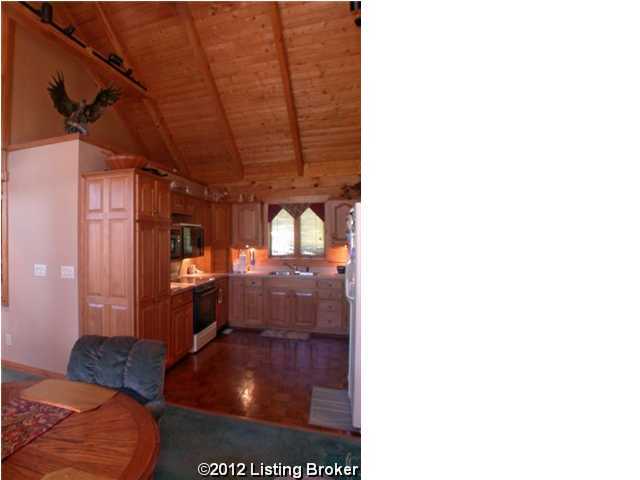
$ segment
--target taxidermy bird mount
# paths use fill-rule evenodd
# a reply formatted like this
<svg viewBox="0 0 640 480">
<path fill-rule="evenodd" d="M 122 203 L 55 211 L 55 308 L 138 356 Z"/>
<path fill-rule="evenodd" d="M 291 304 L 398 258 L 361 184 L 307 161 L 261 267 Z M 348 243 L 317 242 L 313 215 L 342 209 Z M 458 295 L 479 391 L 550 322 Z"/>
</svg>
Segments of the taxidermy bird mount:
<svg viewBox="0 0 640 480">
<path fill-rule="evenodd" d="M 100 90 L 91 104 L 87 104 L 86 100 L 83 99 L 79 102 L 72 101 L 68 96 L 65 89 L 63 73 L 58 72 L 49 85 L 48 90 L 54 105 L 58 112 L 65 117 L 64 126 L 66 133 L 80 133 L 84 135 L 88 134 L 87 124 L 92 123 L 98 120 L 106 108 L 114 104 L 121 97 L 121 91 L 111 86 Z"/>
</svg>

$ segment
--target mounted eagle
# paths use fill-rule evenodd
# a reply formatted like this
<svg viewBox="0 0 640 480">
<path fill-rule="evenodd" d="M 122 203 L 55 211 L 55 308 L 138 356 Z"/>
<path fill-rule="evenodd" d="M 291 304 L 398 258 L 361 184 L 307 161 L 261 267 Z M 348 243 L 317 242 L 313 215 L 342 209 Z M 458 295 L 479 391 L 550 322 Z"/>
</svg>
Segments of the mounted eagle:
<svg viewBox="0 0 640 480">
<path fill-rule="evenodd" d="M 71 100 L 66 93 L 63 74 L 58 72 L 56 77 L 54 76 L 48 88 L 49 93 L 58 112 L 65 117 L 64 125 L 66 133 L 80 133 L 84 135 L 88 134 L 87 124 L 92 123 L 99 119 L 104 110 L 115 103 L 121 97 L 121 91 L 115 88 L 111 87 L 104 88 L 100 90 L 91 104 L 87 104 L 83 98 L 79 103 Z"/>
</svg>

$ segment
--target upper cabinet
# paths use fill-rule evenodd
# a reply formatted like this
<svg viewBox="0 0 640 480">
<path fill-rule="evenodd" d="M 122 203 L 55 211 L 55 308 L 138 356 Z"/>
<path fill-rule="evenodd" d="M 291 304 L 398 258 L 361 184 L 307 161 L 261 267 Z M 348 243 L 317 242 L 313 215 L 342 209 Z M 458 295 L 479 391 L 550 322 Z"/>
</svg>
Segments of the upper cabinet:
<svg viewBox="0 0 640 480">
<path fill-rule="evenodd" d="M 168 182 L 143 175 L 136 175 L 137 186 L 136 190 L 137 202 L 137 219 L 142 220 L 171 220 L 171 215 L 170 200 L 171 196 Z"/>
<path fill-rule="evenodd" d="M 233 246 L 243 247 L 247 246 L 252 247 L 259 247 L 263 245 L 262 224 L 262 204 L 257 202 L 252 203 L 232 204 L 232 242 Z"/>
<path fill-rule="evenodd" d="M 328 240 L 334 245 L 346 244 L 347 240 L 346 235 L 346 222 L 349 214 L 355 203 L 355 200 L 333 200 L 326 202 L 326 225 Z"/>
<path fill-rule="evenodd" d="M 197 200 L 190 196 L 176 192 L 172 192 L 171 197 L 171 213 L 192 216 L 195 212 Z"/>
</svg>

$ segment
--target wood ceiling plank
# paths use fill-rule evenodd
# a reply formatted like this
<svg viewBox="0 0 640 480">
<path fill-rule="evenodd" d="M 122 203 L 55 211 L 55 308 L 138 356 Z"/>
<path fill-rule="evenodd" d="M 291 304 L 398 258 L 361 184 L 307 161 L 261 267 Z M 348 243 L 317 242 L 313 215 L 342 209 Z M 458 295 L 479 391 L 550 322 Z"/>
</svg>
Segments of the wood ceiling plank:
<svg viewBox="0 0 640 480">
<path fill-rule="evenodd" d="M 84 62 L 92 65 L 99 71 L 111 80 L 124 91 L 131 95 L 139 97 L 146 97 L 148 94 L 145 90 L 124 77 L 108 65 L 93 54 L 94 49 L 88 46 L 82 47 L 50 25 L 42 22 L 32 13 L 17 2 L 3 2 L 4 9 L 3 13 L 9 15 L 18 23 L 29 30 L 37 32 L 45 37 L 54 41 L 61 45 L 70 53 Z"/>
<path fill-rule="evenodd" d="M 244 174 L 242 161 L 236 143 L 228 118 L 221 100 L 219 92 L 206 55 L 195 27 L 191 11 L 187 3 L 180 2 L 176 4 L 176 9 L 181 18 L 192 48 L 200 71 L 213 99 L 214 104 L 219 116 L 222 120 L 227 145 L 232 161 L 232 165 L 235 175 L 242 178 Z"/>
<path fill-rule="evenodd" d="M 116 102 L 113 106 L 115 112 L 122 124 L 125 125 L 134 140 L 140 151 L 147 159 L 151 160 L 152 158 L 149 151 L 139 134 L 139 133 L 124 110 L 122 102 Z M 56 9 L 71 25 L 78 26 L 80 23 L 65 3 L 56 4 Z M 106 85 L 90 65 L 86 65 L 86 71 L 98 88 L 103 89 Z"/>
<path fill-rule="evenodd" d="M 142 99 L 143 103 L 160 134 L 171 157 L 178 169 L 180 173 L 188 177 L 190 176 L 189 168 L 184 161 L 179 150 L 174 141 L 171 133 L 154 99 L 149 96 Z M 134 69 L 134 71 L 139 72 L 132 60 L 129 56 L 127 51 L 115 32 L 112 26 L 107 13 L 101 2 L 94 2 L 94 6 L 105 32 L 111 44 L 116 52 L 130 68 Z"/>
<path fill-rule="evenodd" d="M 287 55 L 283 35 L 282 26 L 279 9 L 277 2 L 271 2 L 271 19 L 274 36 L 284 90 L 289 122 L 295 155 L 295 159 L 298 175 L 302 176 L 304 173 L 304 163 L 298 121 L 292 87 Z"/>
</svg>

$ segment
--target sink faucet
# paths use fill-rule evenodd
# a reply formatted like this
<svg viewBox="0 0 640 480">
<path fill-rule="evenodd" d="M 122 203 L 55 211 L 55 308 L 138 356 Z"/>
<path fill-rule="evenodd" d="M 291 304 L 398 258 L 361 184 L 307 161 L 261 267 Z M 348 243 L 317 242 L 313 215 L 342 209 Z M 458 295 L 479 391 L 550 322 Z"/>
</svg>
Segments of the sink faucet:
<svg viewBox="0 0 640 480">
<path fill-rule="evenodd" d="M 298 272 L 297 271 L 297 269 L 295 265 L 292 265 L 286 262 L 284 262 L 284 265 L 288 267 L 294 273 Z"/>
</svg>

